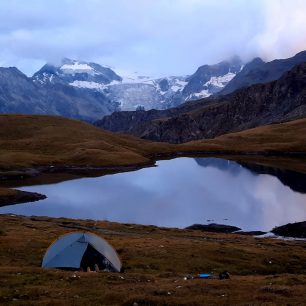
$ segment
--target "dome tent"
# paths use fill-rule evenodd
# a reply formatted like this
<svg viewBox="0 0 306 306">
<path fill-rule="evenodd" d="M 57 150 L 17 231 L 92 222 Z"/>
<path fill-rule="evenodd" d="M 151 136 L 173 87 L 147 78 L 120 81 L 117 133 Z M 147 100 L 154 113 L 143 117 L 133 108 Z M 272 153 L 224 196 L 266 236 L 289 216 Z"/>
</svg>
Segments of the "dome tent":
<svg viewBox="0 0 306 306">
<path fill-rule="evenodd" d="M 100 269 L 98 270 L 105 270 L 115 272 L 120 272 L 122 267 L 120 259 L 113 247 L 110 245 L 103 239 L 96 235 L 91 233 L 74 232 L 72 233 L 66 234 L 57 239 L 47 250 L 42 262 L 42 268 L 54 268 L 78 270 L 82 270 L 86 271 L 88 267 L 92 270 Z"/>
</svg>

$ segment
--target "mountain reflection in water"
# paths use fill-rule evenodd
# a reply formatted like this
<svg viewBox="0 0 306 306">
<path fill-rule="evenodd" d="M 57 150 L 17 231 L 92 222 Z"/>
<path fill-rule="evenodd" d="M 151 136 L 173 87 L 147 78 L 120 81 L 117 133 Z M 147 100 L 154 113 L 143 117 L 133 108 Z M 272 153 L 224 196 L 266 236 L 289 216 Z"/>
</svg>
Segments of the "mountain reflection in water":
<svg viewBox="0 0 306 306">
<path fill-rule="evenodd" d="M 272 175 L 276 177 L 285 185 L 290 187 L 294 191 L 302 193 L 306 193 L 306 174 L 288 170 L 275 168 L 261 165 L 252 163 L 240 162 L 238 163 L 233 161 L 217 158 L 195 158 L 196 161 L 200 166 L 207 167 L 209 166 L 219 168 L 217 169 L 229 171 L 234 174 L 239 172 L 242 167 L 246 168 L 253 172 L 257 174 L 268 174 Z"/>
<path fill-rule="evenodd" d="M 39 202 L 7 206 L 0 208 L 0 213 L 10 213 L 28 215 L 41 215 L 54 217 L 85 218 L 114 221 L 127 223 L 148 224 L 170 227 L 185 227 L 195 223 L 207 224 L 211 222 L 235 225 L 245 230 L 269 230 L 274 227 L 292 222 L 306 220 L 306 195 L 294 191 L 280 181 L 277 177 L 267 174 L 258 174 L 234 162 L 215 158 L 178 158 L 171 160 L 157 162 L 158 167 L 146 168 L 136 171 L 103 176 L 96 178 L 86 178 L 68 181 L 56 184 L 42 185 L 20 188 L 22 190 L 39 192 L 48 195 L 47 199 Z"/>
</svg>

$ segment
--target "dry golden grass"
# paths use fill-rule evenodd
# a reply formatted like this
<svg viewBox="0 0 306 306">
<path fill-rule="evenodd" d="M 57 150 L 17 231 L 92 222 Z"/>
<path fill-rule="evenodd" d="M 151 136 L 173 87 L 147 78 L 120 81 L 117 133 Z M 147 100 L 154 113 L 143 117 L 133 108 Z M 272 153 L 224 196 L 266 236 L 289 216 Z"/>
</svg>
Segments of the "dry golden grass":
<svg viewBox="0 0 306 306">
<path fill-rule="evenodd" d="M 128 135 L 116 134 L 99 129 L 89 124 L 74 120 L 70 120 L 60 117 L 48 116 L 14 115 L 0 115 L 0 169 L 6 169 L 56 164 L 57 165 L 98 166 L 115 166 L 137 164 L 145 164 L 150 162 L 150 158 L 159 155 L 173 154 L 179 152 L 191 153 L 195 151 L 214 152 L 236 152 L 240 153 L 251 152 L 263 153 L 268 152 L 306 152 L 306 119 L 298 120 L 281 124 L 270 125 L 235 133 L 224 135 L 211 140 L 204 140 L 191 142 L 179 145 L 173 145 L 142 140 Z"/>
<path fill-rule="evenodd" d="M 16 190 L 5 188 L 0 188 L 0 197 L 3 196 L 12 196 L 16 194 Z"/>
<path fill-rule="evenodd" d="M 260 153 L 273 152 L 301 152 L 306 153 L 306 119 L 301 119 L 280 124 L 274 124 L 255 128 L 239 132 L 223 135 L 211 140 L 206 140 L 187 143 L 182 145 L 183 147 L 192 148 L 202 147 L 204 148 L 207 146 L 219 150 L 243 152 L 256 152 Z"/>
<path fill-rule="evenodd" d="M 6 169 L 38 166 L 43 165 L 52 165 L 103 166 L 141 164 L 150 162 L 144 155 L 149 150 L 155 152 L 150 142 L 146 142 L 130 136 L 115 135 L 80 121 L 65 119 L 61 117 L 21 115 L 0 115 L 0 169 Z"/>
<path fill-rule="evenodd" d="M 274 152 L 306 152 L 306 119 L 298 120 L 282 124 L 265 126 L 237 133 L 227 134 L 211 140 L 204 140 L 191 142 L 179 145 L 151 142 L 127 135 L 116 134 L 102 130 L 86 123 L 74 120 L 69 120 L 61 117 L 21 115 L 0 115 L 0 171 L 32 167 L 54 165 L 60 166 L 105 167 L 114 166 L 143 165 L 150 164 L 154 158 L 176 155 L 177 153 L 188 154 L 195 152 L 201 152 L 217 154 L 225 154 L 253 152 L 259 153 Z"/>
<path fill-rule="evenodd" d="M 305 243 L 256 238 L 231 234 L 218 234 L 184 230 L 159 228 L 151 226 L 143 226 L 79 220 L 1 216 L 0 220 L 2 224 L 0 235 L 0 305 L 7 305 L 13 303 L 20 305 L 132 305 L 196 305 L 302 305 L 305 300 L 306 278 L 306 260 Z M 107 273 L 76 273 L 80 277 L 72 278 L 73 273 L 56 270 L 44 270 L 40 268 L 41 260 L 49 244 L 61 234 L 77 230 L 93 232 L 108 240 L 118 251 L 126 269 L 125 274 Z M 184 280 L 185 275 L 203 272 L 212 272 L 216 275 L 223 270 L 229 270 L 232 279 L 221 281 L 217 279 L 207 280 Z"/>
</svg>

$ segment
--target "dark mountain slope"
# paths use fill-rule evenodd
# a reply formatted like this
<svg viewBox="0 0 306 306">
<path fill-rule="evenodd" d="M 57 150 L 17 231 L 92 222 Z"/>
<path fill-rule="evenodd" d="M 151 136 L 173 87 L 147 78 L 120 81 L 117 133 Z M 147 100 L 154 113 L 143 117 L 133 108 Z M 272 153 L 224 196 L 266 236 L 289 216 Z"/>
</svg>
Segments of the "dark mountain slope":
<svg viewBox="0 0 306 306">
<path fill-rule="evenodd" d="M 73 87 L 60 82 L 58 83 L 50 83 L 43 84 L 34 82 L 16 68 L 0 68 L 0 113 L 31 114 L 47 114 L 64 116 L 70 118 L 75 118 L 84 120 L 93 121 L 105 115 L 117 110 L 118 104 L 110 101 L 103 93 L 93 91 L 86 89 Z"/>
<path fill-rule="evenodd" d="M 0 68 L 0 112 L 15 113 L 19 112 L 28 113 L 43 113 L 46 107 L 41 103 L 40 98 L 40 94 L 37 90 L 36 86 L 32 83 L 30 79 L 16 68 L 14 66 L 9 68 Z"/>
<path fill-rule="evenodd" d="M 239 90 L 227 96 L 222 96 L 217 99 L 207 99 L 194 103 L 187 103 L 182 107 L 162 112 L 154 111 L 152 113 L 144 112 L 126 112 L 122 114 L 118 113 L 105 117 L 96 124 L 100 127 L 114 131 L 128 132 L 146 139 L 176 143 L 185 142 L 199 139 L 212 138 L 230 132 L 238 131 L 275 122 L 287 121 L 293 119 L 301 118 L 306 116 L 306 62 L 295 67 L 290 71 L 284 74 L 279 80 L 264 84 L 259 84 Z"/>
<path fill-rule="evenodd" d="M 255 84 L 261 83 L 265 83 L 279 79 L 283 74 L 291 69 L 295 66 L 301 63 L 306 62 L 306 51 L 302 51 L 293 57 L 285 59 L 274 60 L 266 63 L 259 58 L 256 58 L 249 63 L 245 65 L 243 69 L 230 81 L 221 92 L 219 93 L 223 95 L 231 93 L 238 89 L 249 86 Z"/>
<path fill-rule="evenodd" d="M 158 110 L 154 109 L 146 111 L 142 110 L 134 111 L 123 111 L 113 112 L 111 115 L 103 117 L 102 119 L 95 122 L 95 125 L 114 132 L 122 132 L 129 133 L 133 134 L 135 129 L 139 129 L 139 126 L 145 125 L 149 122 L 156 119 L 167 118 L 177 116 L 183 113 L 192 111 L 201 107 L 209 105 L 215 103 L 216 99 L 212 98 L 207 98 L 199 100 L 190 101 L 179 106 L 174 108 L 170 108 L 165 110 Z"/>
</svg>

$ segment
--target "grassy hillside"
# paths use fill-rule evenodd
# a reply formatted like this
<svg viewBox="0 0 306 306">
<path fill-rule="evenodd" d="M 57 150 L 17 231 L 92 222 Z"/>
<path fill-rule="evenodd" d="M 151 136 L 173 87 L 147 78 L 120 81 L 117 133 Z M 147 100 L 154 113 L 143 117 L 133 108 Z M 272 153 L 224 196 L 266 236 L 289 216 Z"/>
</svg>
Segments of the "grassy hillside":
<svg viewBox="0 0 306 306">
<path fill-rule="evenodd" d="M 17 115 L 0 115 L 0 169 L 18 169 L 24 167 L 29 167 L 45 165 L 63 165 L 86 166 L 102 166 L 142 164 L 148 163 L 149 159 L 144 155 L 150 152 L 155 152 L 156 148 L 149 142 L 143 141 L 134 137 L 118 135 L 96 128 L 89 124 L 74 120 L 69 120 L 61 117 L 45 116 Z M 163 146 L 161 145 L 158 150 L 162 150 Z"/>
<path fill-rule="evenodd" d="M 306 119 L 302 119 L 279 124 L 274 124 L 255 128 L 235 133 L 226 134 L 211 140 L 204 140 L 191 142 L 177 146 L 184 152 L 195 152 L 200 151 L 215 152 L 212 154 L 223 154 L 226 158 L 238 161 L 248 162 L 300 172 L 306 173 Z"/>
<path fill-rule="evenodd" d="M 151 158 L 157 155 L 169 154 L 177 152 L 191 152 L 195 151 L 214 152 L 237 153 L 256 152 L 260 153 L 269 152 L 306 152 L 306 119 L 255 128 L 241 132 L 224 135 L 212 140 L 204 140 L 191 142 L 179 145 L 173 145 L 142 140 L 132 136 L 116 134 L 102 130 L 86 123 L 74 120 L 70 120 L 60 117 L 20 115 L 0 115 L 0 169 L 18 169 L 28 167 L 57 165 L 70 166 L 94 166 L 98 167 L 109 166 L 143 165 L 151 162 Z"/>
<path fill-rule="evenodd" d="M 272 124 L 251 129 L 240 132 L 223 135 L 211 140 L 191 142 L 185 145 L 189 148 L 193 146 L 205 147 L 206 146 L 214 147 L 221 150 L 228 150 L 244 152 L 248 151 L 251 152 L 257 152 L 261 153 L 268 152 L 301 152 L 306 153 L 306 119 L 301 119 L 278 124 Z"/>
</svg>

